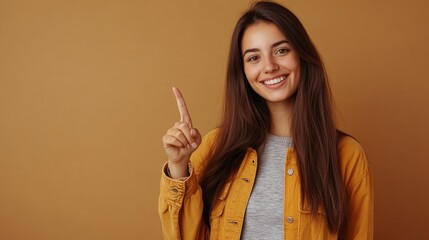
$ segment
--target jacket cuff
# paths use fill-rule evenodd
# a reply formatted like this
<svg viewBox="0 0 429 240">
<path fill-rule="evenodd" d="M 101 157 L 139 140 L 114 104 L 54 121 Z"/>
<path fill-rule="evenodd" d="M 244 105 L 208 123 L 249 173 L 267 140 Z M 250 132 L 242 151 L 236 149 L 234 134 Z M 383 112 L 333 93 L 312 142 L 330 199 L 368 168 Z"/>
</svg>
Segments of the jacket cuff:
<svg viewBox="0 0 429 240">
<path fill-rule="evenodd" d="M 173 204 L 177 204 L 182 205 L 183 199 L 188 197 L 194 194 L 198 188 L 198 184 L 196 176 L 193 170 L 192 164 L 190 162 L 188 169 L 190 176 L 184 179 L 174 179 L 170 178 L 167 174 L 168 163 L 165 163 L 162 169 L 162 174 L 160 186 L 160 196 L 169 202 Z"/>
</svg>

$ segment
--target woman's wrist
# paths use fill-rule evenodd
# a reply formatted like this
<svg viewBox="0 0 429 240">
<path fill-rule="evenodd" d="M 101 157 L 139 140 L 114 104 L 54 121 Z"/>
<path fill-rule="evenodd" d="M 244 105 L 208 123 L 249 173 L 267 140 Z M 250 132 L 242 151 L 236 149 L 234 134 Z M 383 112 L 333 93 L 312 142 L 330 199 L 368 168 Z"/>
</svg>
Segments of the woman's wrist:
<svg viewBox="0 0 429 240">
<path fill-rule="evenodd" d="M 169 161 L 167 165 L 166 173 L 168 176 L 169 177 L 173 179 L 181 179 L 189 177 L 190 173 L 189 172 L 189 168 L 188 163 L 189 161 L 178 163 L 174 163 Z"/>
</svg>

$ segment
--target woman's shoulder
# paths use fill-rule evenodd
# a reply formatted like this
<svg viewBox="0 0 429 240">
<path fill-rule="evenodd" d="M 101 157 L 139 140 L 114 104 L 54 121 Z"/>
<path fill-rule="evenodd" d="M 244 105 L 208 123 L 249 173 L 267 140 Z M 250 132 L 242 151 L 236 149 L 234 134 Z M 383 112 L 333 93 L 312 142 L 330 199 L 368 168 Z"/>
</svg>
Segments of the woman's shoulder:
<svg viewBox="0 0 429 240">
<path fill-rule="evenodd" d="M 352 136 L 345 133 L 341 133 L 340 135 L 339 133 L 337 148 L 339 152 L 339 153 L 348 154 L 359 154 L 363 152 L 364 152 L 364 150 L 362 146 L 358 140 L 353 137 Z"/>
<path fill-rule="evenodd" d="M 192 155 L 191 157 L 191 161 L 197 174 L 199 174 L 204 168 L 206 164 L 207 157 L 211 154 L 216 137 L 218 136 L 219 130 L 220 129 L 216 128 L 206 133 L 208 134 L 205 134 L 200 145 L 199 146 Z"/>
<path fill-rule="evenodd" d="M 204 136 L 202 142 L 202 144 L 213 144 L 214 141 L 217 136 L 218 136 L 219 132 L 219 128 L 214 128 L 216 129 L 213 129 L 206 134 Z"/>
<path fill-rule="evenodd" d="M 368 159 L 365 151 L 361 144 L 353 137 L 349 135 L 345 134 L 341 134 L 337 145 L 338 155 L 339 158 L 341 171 L 343 175 L 346 185 L 353 185 L 353 184 L 366 176 L 370 175 L 371 170 L 370 163 Z"/>
</svg>

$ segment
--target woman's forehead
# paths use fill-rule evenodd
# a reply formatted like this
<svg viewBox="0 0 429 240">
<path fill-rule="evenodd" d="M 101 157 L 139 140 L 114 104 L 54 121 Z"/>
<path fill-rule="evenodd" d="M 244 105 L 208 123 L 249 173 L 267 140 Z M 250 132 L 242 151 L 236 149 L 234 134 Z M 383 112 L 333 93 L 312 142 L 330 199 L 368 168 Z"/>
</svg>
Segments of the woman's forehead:
<svg viewBox="0 0 429 240">
<path fill-rule="evenodd" d="M 275 24 L 267 22 L 257 22 L 249 26 L 245 30 L 241 42 L 241 46 L 243 50 L 246 48 L 258 48 L 271 46 L 271 45 L 280 41 L 288 40 L 286 36 Z"/>
</svg>

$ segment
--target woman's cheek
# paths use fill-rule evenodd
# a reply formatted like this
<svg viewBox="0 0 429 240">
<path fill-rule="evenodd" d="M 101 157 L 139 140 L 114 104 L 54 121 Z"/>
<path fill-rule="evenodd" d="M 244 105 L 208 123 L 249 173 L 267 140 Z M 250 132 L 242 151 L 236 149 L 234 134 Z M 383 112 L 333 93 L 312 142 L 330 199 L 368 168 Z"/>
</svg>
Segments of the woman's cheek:
<svg viewBox="0 0 429 240">
<path fill-rule="evenodd" d="M 247 78 L 249 82 L 255 82 L 257 79 L 257 75 L 258 77 L 257 71 L 254 67 L 248 66 L 246 67 L 245 68 L 245 72 L 246 78 Z"/>
</svg>

